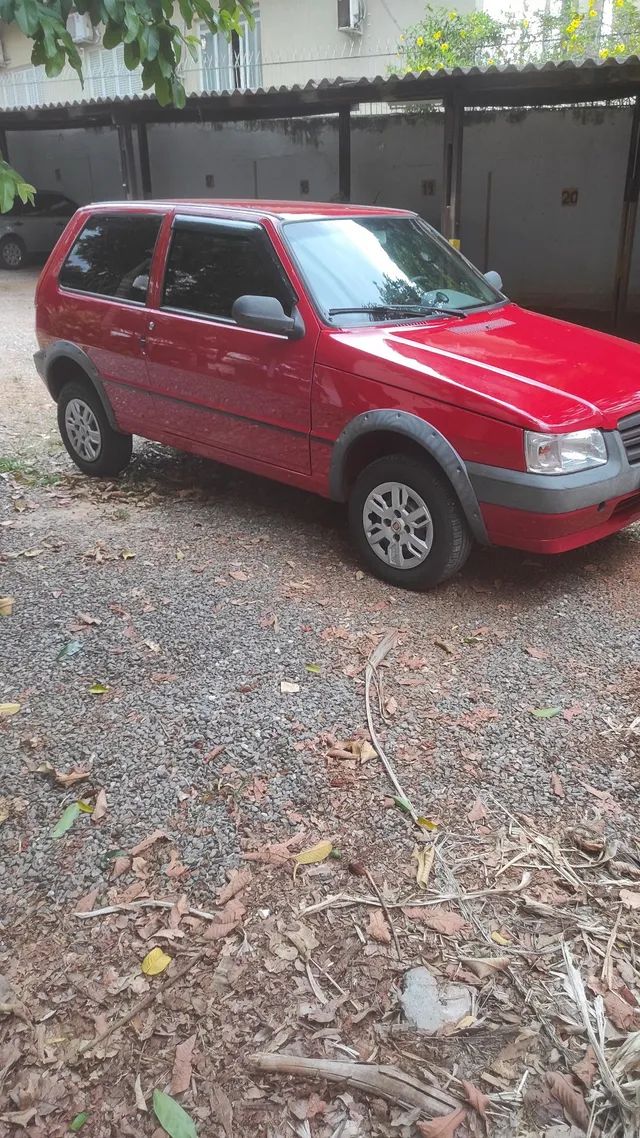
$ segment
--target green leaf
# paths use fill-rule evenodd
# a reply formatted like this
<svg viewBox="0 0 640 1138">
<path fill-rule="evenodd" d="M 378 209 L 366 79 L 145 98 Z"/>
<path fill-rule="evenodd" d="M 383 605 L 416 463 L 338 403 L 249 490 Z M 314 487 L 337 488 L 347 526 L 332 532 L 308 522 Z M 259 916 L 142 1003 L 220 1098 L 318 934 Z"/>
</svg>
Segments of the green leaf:
<svg viewBox="0 0 640 1138">
<path fill-rule="evenodd" d="M 124 62 L 127 69 L 131 71 L 138 67 L 140 60 L 139 46 L 136 40 L 131 41 L 133 42 L 125 42 L 124 49 Z"/>
<path fill-rule="evenodd" d="M 140 50 L 141 58 L 151 61 L 157 57 L 160 44 L 160 38 L 157 28 L 151 25 L 145 25 L 139 35 L 138 41 L 140 46 Z"/>
<path fill-rule="evenodd" d="M 75 1116 L 69 1126 L 69 1130 L 73 1132 L 78 1132 L 84 1125 L 88 1119 L 89 1115 L 87 1112 L 82 1112 Z"/>
<path fill-rule="evenodd" d="M 555 717 L 561 712 L 562 708 L 560 707 L 543 707 L 541 708 L 533 709 L 531 713 L 534 717 L 544 719 Z"/>
<path fill-rule="evenodd" d="M 92 814 L 94 810 L 94 806 L 90 803 L 83 800 L 79 800 L 76 804 L 78 808 L 79 812 L 83 813 Z"/>
<path fill-rule="evenodd" d="M 81 812 L 79 804 L 75 802 L 67 807 L 56 825 L 52 831 L 51 837 L 57 839 L 63 836 L 71 827 Z"/>
<path fill-rule="evenodd" d="M 197 1131 L 194 1122 L 184 1110 L 181 1105 L 168 1095 L 158 1089 L 153 1091 L 153 1111 L 160 1124 L 171 1138 L 197 1138 Z"/>
<path fill-rule="evenodd" d="M 109 690 L 109 686 L 104 684 L 100 682 L 96 682 L 87 689 L 90 694 L 95 695 L 104 694 Z"/>
<path fill-rule="evenodd" d="M 106 27 L 103 37 L 103 45 L 106 49 L 111 50 L 116 47 L 122 42 L 123 34 L 122 26 L 116 24 L 109 20 Z"/>
<path fill-rule="evenodd" d="M 412 811 L 411 804 L 408 799 L 402 797 L 396 796 L 394 799 L 394 803 L 404 812 L 411 815 Z"/>
<path fill-rule="evenodd" d="M 65 644 L 58 654 L 56 658 L 59 662 L 70 658 L 82 650 L 82 642 L 74 639 Z"/>
</svg>

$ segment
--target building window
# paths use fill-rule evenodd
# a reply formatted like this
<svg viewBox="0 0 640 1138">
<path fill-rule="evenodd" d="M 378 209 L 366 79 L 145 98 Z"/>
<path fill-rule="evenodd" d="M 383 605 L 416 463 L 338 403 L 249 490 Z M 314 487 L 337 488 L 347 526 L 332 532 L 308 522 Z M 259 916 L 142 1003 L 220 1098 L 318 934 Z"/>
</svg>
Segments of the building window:
<svg viewBox="0 0 640 1138">
<path fill-rule="evenodd" d="M 123 44 L 112 50 L 107 50 L 100 46 L 88 49 L 85 53 L 84 62 L 84 76 L 85 80 L 84 99 L 110 98 L 125 96 L 132 96 L 142 91 L 141 75 L 139 71 L 129 71 L 125 66 Z"/>
<path fill-rule="evenodd" d="M 260 9 L 256 6 L 253 13 L 254 17 L 253 27 L 244 17 L 241 21 L 242 34 L 232 33 L 231 39 L 220 33 L 213 35 L 207 31 L 201 35 L 202 54 L 202 83 L 204 92 L 220 92 L 225 90 L 248 89 L 256 89 L 262 85 L 262 68 L 260 22 Z"/>
</svg>

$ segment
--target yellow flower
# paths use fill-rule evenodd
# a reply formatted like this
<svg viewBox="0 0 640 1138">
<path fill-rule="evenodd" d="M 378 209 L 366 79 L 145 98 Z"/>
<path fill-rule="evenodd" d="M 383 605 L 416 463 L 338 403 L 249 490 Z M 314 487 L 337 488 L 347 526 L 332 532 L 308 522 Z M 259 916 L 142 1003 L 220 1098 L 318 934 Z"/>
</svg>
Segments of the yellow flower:
<svg viewBox="0 0 640 1138">
<path fill-rule="evenodd" d="M 529 27 L 529 23 L 530 23 L 528 19 L 523 19 L 522 21 L 522 25 L 523 29 L 527 29 Z"/>
<path fill-rule="evenodd" d="M 615 0 L 615 7 L 620 8 L 624 7 L 625 0 Z"/>
<path fill-rule="evenodd" d="M 451 10 L 448 15 L 449 20 L 455 20 L 457 17 L 457 13 L 455 10 Z"/>
<path fill-rule="evenodd" d="M 488 66 L 492 66 L 495 65 L 495 61 L 493 58 L 489 58 L 487 61 Z"/>
<path fill-rule="evenodd" d="M 441 50 L 446 53 L 449 49 L 449 47 L 448 43 L 444 42 L 441 45 Z"/>
<path fill-rule="evenodd" d="M 599 57 L 602 59 L 606 59 L 609 54 L 608 50 L 604 48 L 599 50 Z"/>
<path fill-rule="evenodd" d="M 442 38 L 442 33 L 439 29 L 438 31 L 434 32 L 433 37 L 433 38 L 436 42 Z"/>
<path fill-rule="evenodd" d="M 418 47 L 423 47 L 424 45 L 424 37 L 422 36 L 418 36 L 416 42 L 416 43 Z"/>
</svg>

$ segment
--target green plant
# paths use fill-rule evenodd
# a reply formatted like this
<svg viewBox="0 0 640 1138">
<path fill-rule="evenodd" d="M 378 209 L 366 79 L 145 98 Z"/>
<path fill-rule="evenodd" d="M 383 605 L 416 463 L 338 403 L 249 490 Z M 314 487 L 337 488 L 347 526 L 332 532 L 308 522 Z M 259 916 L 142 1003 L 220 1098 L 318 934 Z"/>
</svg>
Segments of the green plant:
<svg viewBox="0 0 640 1138">
<path fill-rule="evenodd" d="M 461 14 L 452 9 L 428 5 L 423 19 L 404 33 L 398 48 L 403 64 L 409 72 L 429 69 L 514 64 L 520 66 L 530 62 L 540 66 L 547 61 L 601 59 L 640 54 L 640 12 L 638 0 L 613 0 L 609 18 L 605 22 L 603 5 L 596 0 L 590 0 L 586 8 L 575 0 L 556 0 L 555 4 L 517 16 L 507 9 L 498 19 L 481 12 Z"/>
<path fill-rule="evenodd" d="M 109 50 L 124 44 L 124 62 L 129 70 L 141 69 L 143 89 L 154 91 L 160 105 L 174 104 L 182 108 L 187 97 L 178 70 L 186 51 L 196 60 L 199 38 L 190 30 L 196 22 L 202 23 L 212 33 L 241 33 L 243 16 L 252 21 L 252 0 L 187 0 L 137 0 L 0 0 L 0 22 L 16 25 L 33 43 L 31 58 L 33 64 L 43 66 L 48 77 L 57 77 L 67 63 L 75 70 L 82 82 L 82 59 L 66 26 L 72 7 L 82 15 L 88 15 L 93 26 L 102 29 L 102 45 Z M 34 190 L 6 161 L 0 159 L 0 213 L 9 210 L 17 196 L 23 201 L 33 200 Z"/>
</svg>

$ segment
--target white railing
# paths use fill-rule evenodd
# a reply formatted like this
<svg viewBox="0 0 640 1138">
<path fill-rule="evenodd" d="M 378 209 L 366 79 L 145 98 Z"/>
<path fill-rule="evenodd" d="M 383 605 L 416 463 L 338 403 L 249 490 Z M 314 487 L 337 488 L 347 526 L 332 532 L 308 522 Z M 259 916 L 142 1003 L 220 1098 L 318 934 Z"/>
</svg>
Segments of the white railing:
<svg viewBox="0 0 640 1138">
<path fill-rule="evenodd" d="M 45 93 L 48 80 L 43 67 L 35 67 L 31 65 L 26 67 L 0 71 L 0 109 L 13 109 L 23 107 L 36 107 L 41 106 L 48 101 Z"/>
<path fill-rule="evenodd" d="M 124 66 L 124 46 L 120 45 L 111 51 L 99 46 L 88 48 L 84 54 L 84 99 L 108 99 L 139 94 L 142 90 L 140 70 L 130 71 Z"/>
</svg>

